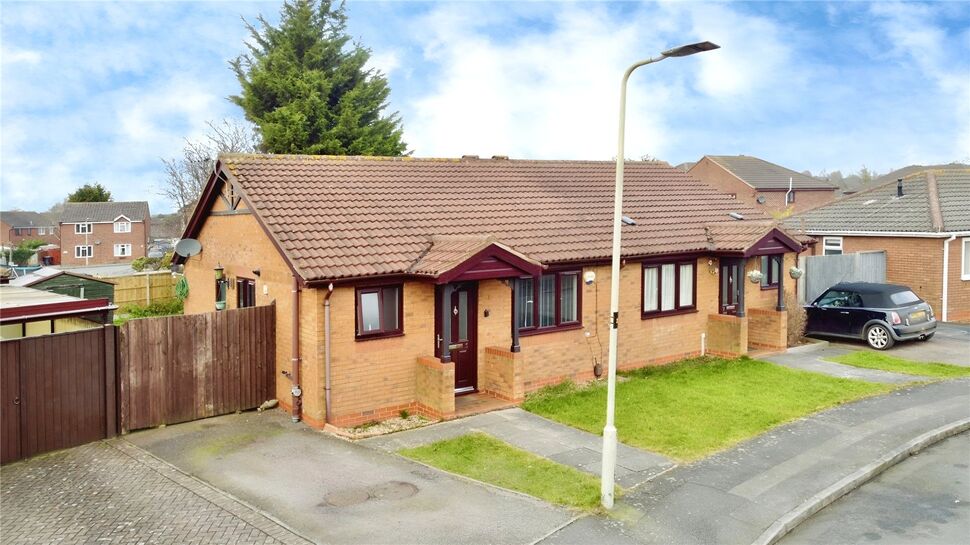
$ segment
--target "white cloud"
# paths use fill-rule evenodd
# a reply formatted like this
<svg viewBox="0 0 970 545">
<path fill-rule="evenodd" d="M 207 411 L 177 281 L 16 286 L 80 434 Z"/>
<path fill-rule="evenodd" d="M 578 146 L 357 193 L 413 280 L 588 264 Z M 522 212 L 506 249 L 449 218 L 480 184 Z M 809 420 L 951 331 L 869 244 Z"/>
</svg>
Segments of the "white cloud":
<svg viewBox="0 0 970 545">
<path fill-rule="evenodd" d="M 41 61 L 43 57 L 41 53 L 38 51 L 26 49 L 9 49 L 4 47 L 0 52 L 0 59 L 5 64 L 23 63 L 32 65 L 37 64 Z"/>
</svg>

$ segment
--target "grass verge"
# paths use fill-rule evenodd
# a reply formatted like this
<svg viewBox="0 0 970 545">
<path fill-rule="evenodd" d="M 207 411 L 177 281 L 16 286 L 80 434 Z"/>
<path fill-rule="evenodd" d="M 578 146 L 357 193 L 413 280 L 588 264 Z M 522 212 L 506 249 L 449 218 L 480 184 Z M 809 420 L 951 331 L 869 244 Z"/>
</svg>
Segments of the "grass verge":
<svg viewBox="0 0 970 545">
<path fill-rule="evenodd" d="M 754 436 L 785 422 L 843 403 L 892 390 L 896 386 L 870 383 L 786 368 L 762 361 L 745 358 L 730 360 L 709 357 L 693 359 L 665 366 L 651 367 L 623 373 L 629 379 L 617 384 L 616 421 L 620 441 L 685 461 L 695 460 Z M 524 409 L 559 422 L 599 435 L 605 423 L 606 387 L 602 382 L 583 387 L 565 383 L 541 390 L 525 399 Z"/>
<path fill-rule="evenodd" d="M 600 499 L 599 479 L 595 476 L 535 455 L 511 446 L 497 439 L 481 433 L 473 433 L 398 452 L 404 456 L 444 470 L 501 487 L 525 493 L 552 503 L 590 511 L 598 508 Z"/>
<path fill-rule="evenodd" d="M 970 367 L 966 367 L 936 362 L 919 362 L 872 351 L 857 351 L 830 358 L 834 362 L 857 367 L 882 370 L 914 375 L 943 378 L 950 378 L 970 376 Z"/>
</svg>

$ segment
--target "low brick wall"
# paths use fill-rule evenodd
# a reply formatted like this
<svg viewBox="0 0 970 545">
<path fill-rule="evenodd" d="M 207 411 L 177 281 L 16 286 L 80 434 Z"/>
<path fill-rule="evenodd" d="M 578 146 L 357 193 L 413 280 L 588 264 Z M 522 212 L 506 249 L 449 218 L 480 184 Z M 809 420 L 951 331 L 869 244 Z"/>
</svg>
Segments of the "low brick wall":
<svg viewBox="0 0 970 545">
<path fill-rule="evenodd" d="M 763 308 L 748 309 L 748 349 L 783 350 L 787 348 L 787 311 L 779 311 Z"/>
<path fill-rule="evenodd" d="M 747 354 L 748 350 L 748 317 L 740 318 L 736 316 L 716 314 L 709 314 L 707 332 L 707 352 L 712 355 L 731 358 Z"/>
<path fill-rule="evenodd" d="M 521 353 L 514 353 L 509 350 L 497 347 L 485 347 L 484 373 L 484 391 L 499 398 L 515 402 L 523 401 L 525 395 L 524 380 L 523 358 Z"/>
<path fill-rule="evenodd" d="M 415 374 L 416 384 L 416 409 L 427 416 L 438 419 L 444 419 L 453 417 L 455 413 L 455 370 L 453 362 L 443 363 L 437 358 L 427 356 L 417 357 Z"/>
</svg>

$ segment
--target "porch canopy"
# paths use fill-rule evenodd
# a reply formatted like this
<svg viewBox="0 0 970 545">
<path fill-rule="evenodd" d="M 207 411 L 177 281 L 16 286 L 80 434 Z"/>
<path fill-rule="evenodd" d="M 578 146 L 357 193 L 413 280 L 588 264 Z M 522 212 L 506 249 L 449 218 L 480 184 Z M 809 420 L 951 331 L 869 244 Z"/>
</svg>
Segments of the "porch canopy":
<svg viewBox="0 0 970 545">
<path fill-rule="evenodd" d="M 541 263 L 490 237 L 458 237 L 436 236 L 431 238 L 429 247 L 412 266 L 409 272 L 432 277 L 437 285 L 441 286 L 441 301 L 449 301 L 456 283 L 492 279 L 508 279 L 526 276 L 538 276 L 543 268 Z M 452 339 L 451 323 L 448 304 L 440 304 L 441 341 L 441 361 L 451 361 L 450 347 Z M 517 352 L 519 348 L 519 336 L 517 321 L 512 322 L 512 350 Z M 517 300 L 514 294 L 516 283 L 512 282 L 513 296 L 513 306 Z"/>
<path fill-rule="evenodd" d="M 779 272 L 777 280 L 778 285 L 776 310 L 780 311 L 785 310 L 784 299 L 784 254 L 790 252 L 800 253 L 804 248 L 803 243 L 773 222 L 745 221 L 737 221 L 712 224 L 705 227 L 709 248 L 720 258 L 733 259 L 736 265 L 731 267 L 732 283 L 736 286 L 738 307 L 737 315 L 741 317 L 745 315 L 744 292 L 745 284 L 743 276 L 748 258 L 765 256 L 769 257 L 769 263 L 777 263 Z"/>
</svg>

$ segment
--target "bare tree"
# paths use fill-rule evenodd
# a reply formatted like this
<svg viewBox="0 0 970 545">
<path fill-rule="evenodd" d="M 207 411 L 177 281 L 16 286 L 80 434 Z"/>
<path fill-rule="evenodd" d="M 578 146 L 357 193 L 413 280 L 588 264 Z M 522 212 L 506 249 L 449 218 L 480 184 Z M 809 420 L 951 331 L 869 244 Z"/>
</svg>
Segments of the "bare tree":
<svg viewBox="0 0 970 545">
<path fill-rule="evenodd" d="M 204 141 L 187 141 L 181 157 L 166 159 L 162 159 L 165 169 L 165 179 L 159 193 L 172 202 L 180 219 L 180 230 L 184 228 L 215 166 L 216 159 L 220 153 L 252 153 L 259 149 L 259 137 L 254 125 L 225 118 L 221 123 L 206 122 L 209 129 Z"/>
</svg>

